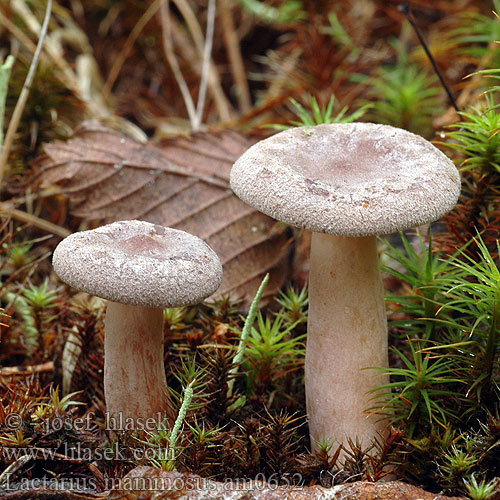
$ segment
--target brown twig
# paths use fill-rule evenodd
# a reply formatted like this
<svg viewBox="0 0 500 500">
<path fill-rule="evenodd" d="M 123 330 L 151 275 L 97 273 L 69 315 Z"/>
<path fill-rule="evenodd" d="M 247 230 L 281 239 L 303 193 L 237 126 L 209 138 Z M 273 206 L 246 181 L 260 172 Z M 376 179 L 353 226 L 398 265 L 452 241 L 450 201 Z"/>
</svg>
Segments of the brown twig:
<svg viewBox="0 0 500 500">
<path fill-rule="evenodd" d="M 0 204 L 0 214 L 8 215 L 19 221 L 24 222 L 43 230 L 63 238 L 68 236 L 72 233 L 65 228 L 52 223 L 36 216 L 10 206 L 5 202 Z"/>
<path fill-rule="evenodd" d="M 23 366 L 5 367 L 0 369 L 0 376 L 18 376 L 29 375 L 34 373 L 47 372 L 51 372 L 55 370 L 55 366 L 53 361 L 49 361 L 41 364 L 28 366 Z"/>
<path fill-rule="evenodd" d="M 244 113 L 248 113 L 251 109 L 251 98 L 243 60 L 241 53 L 239 40 L 236 31 L 230 7 L 228 0 L 219 0 L 219 12 L 220 12 L 225 45 L 226 50 L 229 60 L 234 81 L 236 88 L 236 95 L 240 109 Z"/>
</svg>

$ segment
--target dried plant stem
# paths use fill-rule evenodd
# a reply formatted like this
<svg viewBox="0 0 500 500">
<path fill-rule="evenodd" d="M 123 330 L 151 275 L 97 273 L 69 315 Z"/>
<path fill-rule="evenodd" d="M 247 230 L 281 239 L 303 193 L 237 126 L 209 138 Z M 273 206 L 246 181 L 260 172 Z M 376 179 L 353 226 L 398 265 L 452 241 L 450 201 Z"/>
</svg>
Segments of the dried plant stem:
<svg viewBox="0 0 500 500">
<path fill-rule="evenodd" d="M 229 60 L 236 88 L 236 95 L 240 109 L 244 113 L 251 111 L 251 98 L 243 60 L 240 49 L 240 44 L 237 35 L 230 7 L 229 0 L 219 0 L 219 7 L 226 50 Z"/>
<path fill-rule="evenodd" d="M 213 42 L 216 8 L 216 0 L 209 0 L 206 32 L 202 63 L 201 78 L 196 111 L 196 121 L 194 130 L 199 130 L 201 125 L 207 90 L 208 78 L 210 68 L 211 54 Z"/>
<path fill-rule="evenodd" d="M 233 116 L 233 109 L 221 86 L 218 73 L 211 61 L 208 76 L 208 91 L 213 101 L 217 113 L 221 121 L 229 121 Z M 181 57 L 186 61 L 198 61 L 200 57 L 198 49 L 194 45 L 186 40 L 186 31 L 184 26 L 176 19 L 172 17 L 172 34 L 173 38 L 176 43 L 176 49 Z M 192 68 L 199 76 L 201 73 L 200 64 L 193 64 Z"/>
<path fill-rule="evenodd" d="M 11 207 L 5 203 L 0 203 L 0 215 L 5 216 L 10 216 L 19 221 L 24 222 L 43 230 L 63 238 L 68 236 L 72 233 L 65 228 L 57 225 L 33 215 Z"/>
<path fill-rule="evenodd" d="M 47 33 L 48 25 L 50 19 L 52 6 L 52 0 L 47 0 L 47 3 L 44 20 L 42 25 L 36 50 L 34 55 L 25 81 L 20 95 L 9 123 L 3 146 L 1 150 L 0 161 L 0 185 L 1 185 L 9 153 L 13 143 L 14 137 L 21 119 L 24 108 L 29 95 L 30 89 L 38 63 L 45 38 Z"/>
<path fill-rule="evenodd" d="M 78 82 L 74 72 L 70 65 L 63 57 L 64 52 L 58 40 L 47 37 L 45 44 L 45 52 L 56 66 L 60 69 L 60 74 L 59 78 L 63 84 L 67 86 L 77 97 L 81 99 Z M 30 10 L 24 0 L 11 0 L 11 5 L 12 9 L 23 21 L 31 32 L 40 38 L 43 29 L 35 15 Z M 42 52 L 41 57 L 45 55 Z"/>
<path fill-rule="evenodd" d="M 209 67 L 207 76 L 208 88 L 211 94 L 218 113 L 221 120 L 226 121 L 231 119 L 231 106 L 222 89 L 218 73 L 210 57 L 208 63 Z M 203 60 L 203 55 L 205 51 L 205 41 L 202 30 L 196 16 L 193 11 L 188 1 L 184 0 L 172 0 L 182 15 L 186 22 L 187 27 L 194 42 L 195 47 L 199 57 Z M 174 20 L 169 19 L 172 34 L 174 27 Z"/>
<path fill-rule="evenodd" d="M 446 93 L 452 106 L 458 114 L 460 110 L 453 95 L 442 74 L 430 50 L 421 33 L 417 23 L 413 17 L 408 0 L 399 5 L 399 10 L 402 11 L 408 21 L 412 27 L 423 49 L 433 68 L 433 69 Z"/>
<path fill-rule="evenodd" d="M 33 454 L 24 454 L 18 458 L 0 473 L 0 488 L 4 488 L 8 482 L 11 475 L 22 468 L 22 467 L 33 459 Z"/>
<path fill-rule="evenodd" d="M 11 70 L 14 60 L 13 56 L 8 56 L 4 63 L 0 63 L 0 151 L 3 143 L 3 127 L 5 111 L 5 103 L 7 95 L 8 88 L 8 84 L 10 76 Z"/>
<path fill-rule="evenodd" d="M 154 0 L 138 21 L 129 35 L 122 49 L 113 64 L 103 88 L 103 93 L 106 98 L 108 97 L 115 82 L 125 61 L 129 55 L 132 48 L 139 35 L 147 24 L 154 16 L 162 5 L 163 0 Z"/>
<path fill-rule="evenodd" d="M 102 116 L 102 110 L 100 106 L 92 101 L 86 100 L 81 91 L 77 76 L 71 67 L 62 55 L 63 50 L 58 41 L 49 38 L 45 41 L 45 49 L 40 55 L 40 60 L 46 63 L 54 64 L 59 70 L 55 74 L 58 79 L 79 99 L 84 102 L 92 115 L 98 116 Z M 12 9 L 24 22 L 29 30 L 39 37 L 41 31 L 41 27 L 37 19 L 22 0 L 12 0 Z M 28 50 L 32 53 L 36 53 L 36 45 L 27 37 L 25 33 L 10 21 L 0 10 L 0 23 Z M 89 53 L 85 55 L 91 57 Z"/>
<path fill-rule="evenodd" d="M 171 21 L 169 11 L 170 2 L 167 0 L 162 3 L 160 11 L 161 15 L 162 34 L 164 51 L 168 62 L 171 68 L 182 95 L 187 111 L 192 128 L 194 128 L 196 117 L 196 112 L 193 100 L 181 71 L 180 67 L 174 52 L 172 38 Z"/>
<path fill-rule="evenodd" d="M 0 9 L 0 24 L 8 30 L 14 37 L 18 41 L 27 48 L 30 52 L 34 53 L 36 50 L 36 46 L 23 31 L 10 21 L 10 20 Z"/>
</svg>

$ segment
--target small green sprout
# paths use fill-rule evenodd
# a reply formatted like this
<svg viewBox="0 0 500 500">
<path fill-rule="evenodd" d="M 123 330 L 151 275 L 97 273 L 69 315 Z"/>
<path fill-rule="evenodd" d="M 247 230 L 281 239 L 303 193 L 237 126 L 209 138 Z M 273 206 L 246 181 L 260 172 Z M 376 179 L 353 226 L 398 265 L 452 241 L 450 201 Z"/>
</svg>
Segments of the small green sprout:
<svg viewBox="0 0 500 500">
<path fill-rule="evenodd" d="M 347 116 L 348 107 L 344 106 L 338 113 L 334 114 L 333 110 L 335 102 L 335 97 L 331 96 L 326 106 L 320 106 L 315 97 L 307 94 L 306 99 L 308 102 L 308 110 L 294 99 L 290 99 L 292 110 L 299 120 L 291 120 L 288 125 L 280 124 L 272 124 L 267 126 L 276 130 L 286 130 L 298 126 L 313 127 L 320 124 L 343 123 L 350 123 L 360 119 L 371 106 L 370 104 L 365 104 L 360 108 L 351 114 Z M 313 131 L 304 128 L 304 132 L 308 135 Z"/>
<path fill-rule="evenodd" d="M 298 324 L 307 322 L 307 317 L 308 297 L 307 288 L 305 286 L 298 292 L 292 288 L 288 288 L 286 292 L 280 291 L 279 297 L 275 301 L 282 307 L 280 314 L 288 325 L 293 323 Z"/>
<path fill-rule="evenodd" d="M 499 132 L 500 126 L 500 115 L 491 95 L 485 95 L 485 103 L 472 108 L 470 112 L 460 112 L 461 121 L 448 127 L 452 130 L 446 134 L 450 140 L 441 144 L 460 153 L 464 159 L 459 167 L 462 172 L 477 169 L 485 174 L 493 172 L 500 173 L 500 136 Z"/>
<path fill-rule="evenodd" d="M 57 295 L 56 291 L 48 289 L 48 280 L 45 280 L 42 284 L 38 286 L 32 285 L 27 289 L 23 290 L 23 294 L 30 304 L 30 305 L 36 309 L 46 309 L 50 308 L 54 306 Z"/>
<path fill-rule="evenodd" d="M 496 495 L 498 483 L 498 479 L 493 479 L 487 482 L 485 479 L 477 480 L 474 474 L 471 474 L 470 479 L 463 479 L 464 486 L 467 494 L 471 500 L 487 500 L 491 498 Z"/>
</svg>

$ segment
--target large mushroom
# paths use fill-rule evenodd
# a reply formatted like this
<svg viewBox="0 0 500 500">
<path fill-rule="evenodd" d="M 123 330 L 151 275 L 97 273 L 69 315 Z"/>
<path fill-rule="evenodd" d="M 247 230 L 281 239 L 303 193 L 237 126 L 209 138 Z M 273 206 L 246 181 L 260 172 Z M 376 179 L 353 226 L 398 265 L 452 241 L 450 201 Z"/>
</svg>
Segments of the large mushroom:
<svg viewBox="0 0 500 500">
<path fill-rule="evenodd" d="M 89 231 L 75 233 L 63 240 L 54 251 L 53 264 L 55 271 L 62 280 L 75 288 L 108 300 L 105 321 L 105 344 L 104 383 L 107 415 L 115 427 L 146 421 L 144 419 L 157 419 L 169 414 L 169 403 L 164 366 L 163 308 L 196 304 L 217 290 L 222 278 L 222 266 L 216 254 L 200 239 L 185 232 L 141 221 L 134 220 L 117 222 Z"/>
<path fill-rule="evenodd" d="M 370 404 L 369 391 L 388 381 L 367 367 L 386 367 L 388 363 L 387 330 L 383 290 L 379 269 L 376 236 L 400 231 L 437 220 L 455 206 L 460 190 L 460 179 L 456 168 L 448 158 L 430 143 L 417 135 L 393 127 L 368 123 L 353 123 L 300 127 L 279 133 L 254 145 L 237 160 L 231 172 L 231 188 L 242 200 L 269 216 L 297 227 L 312 230 L 309 283 L 309 312 L 305 375 L 307 409 L 312 446 L 323 440 L 334 440 L 346 444 L 348 438 L 359 440 L 366 447 L 387 424 L 379 416 L 366 414 Z"/>
</svg>

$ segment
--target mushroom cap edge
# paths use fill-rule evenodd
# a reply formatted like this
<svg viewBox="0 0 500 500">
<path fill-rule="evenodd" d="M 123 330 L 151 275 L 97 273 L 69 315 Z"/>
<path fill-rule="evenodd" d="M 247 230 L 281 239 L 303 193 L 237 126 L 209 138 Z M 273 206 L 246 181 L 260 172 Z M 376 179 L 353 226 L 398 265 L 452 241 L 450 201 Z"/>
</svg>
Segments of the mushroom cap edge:
<svg viewBox="0 0 500 500">
<path fill-rule="evenodd" d="M 198 303 L 216 291 L 222 281 L 222 266 L 216 254 L 203 240 L 186 232 L 141 221 L 117 221 L 91 230 L 74 233 L 60 242 L 53 254 L 53 268 L 62 281 L 77 289 L 114 302 L 145 307 L 176 307 Z"/>
<path fill-rule="evenodd" d="M 436 220 L 453 208 L 460 193 L 460 176 L 452 161 L 428 141 L 408 131 L 390 126 L 370 123 L 322 124 L 314 127 L 297 127 L 276 134 L 253 145 L 233 164 L 230 179 L 232 189 L 243 201 L 271 217 L 299 228 L 341 236 L 362 236 L 386 234 L 410 228 Z"/>
</svg>

